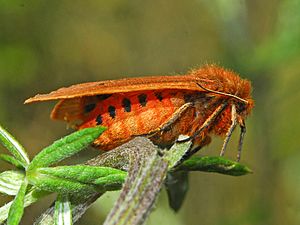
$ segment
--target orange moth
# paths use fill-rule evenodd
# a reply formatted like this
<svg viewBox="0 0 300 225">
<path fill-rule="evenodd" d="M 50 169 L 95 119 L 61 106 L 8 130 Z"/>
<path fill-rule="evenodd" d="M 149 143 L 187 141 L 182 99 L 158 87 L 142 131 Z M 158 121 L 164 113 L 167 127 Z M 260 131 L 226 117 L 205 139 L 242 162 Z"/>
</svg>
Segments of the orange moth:
<svg viewBox="0 0 300 225">
<path fill-rule="evenodd" d="M 62 120 L 72 124 L 77 129 L 81 129 L 101 125 L 108 128 L 93 144 L 103 150 L 110 150 L 130 140 L 136 136 L 146 135 L 156 144 L 163 146 L 169 146 L 177 140 L 180 135 L 187 135 L 196 144 L 204 146 L 210 142 L 210 136 L 214 134 L 224 137 L 224 142 L 221 152 L 223 156 L 227 144 L 237 124 L 241 128 L 238 151 L 238 160 L 239 160 L 244 136 L 246 129 L 244 121 L 251 111 L 254 104 L 251 94 L 251 84 L 248 80 L 242 79 L 234 72 L 212 65 L 208 65 L 203 68 L 192 70 L 187 75 L 144 77 L 102 81 L 78 84 L 65 88 L 61 88 L 48 94 L 40 94 L 26 100 L 25 103 L 53 100 L 59 100 L 51 114 L 51 119 Z"/>
</svg>

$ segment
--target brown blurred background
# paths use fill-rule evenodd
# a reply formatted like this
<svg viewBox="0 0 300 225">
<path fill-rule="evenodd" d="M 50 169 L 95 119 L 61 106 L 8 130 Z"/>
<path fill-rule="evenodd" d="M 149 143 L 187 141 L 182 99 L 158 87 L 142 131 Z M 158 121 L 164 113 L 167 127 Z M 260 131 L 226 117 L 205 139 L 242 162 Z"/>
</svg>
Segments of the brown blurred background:
<svg viewBox="0 0 300 225">
<path fill-rule="evenodd" d="M 254 87 L 253 93 L 256 103 L 252 114 L 247 121 L 248 130 L 243 151 L 242 162 L 252 168 L 255 173 L 242 177 L 232 177 L 214 174 L 200 173 L 191 173 L 190 190 L 182 208 L 177 215 L 168 208 L 165 191 L 160 196 L 156 209 L 149 219 L 147 224 L 226 225 L 259 225 L 300 224 L 300 153 L 299 149 L 300 95 L 299 91 L 300 79 L 300 0 L 192 0 L 186 1 L 172 0 L 132 1 L 112 0 L 108 1 L 94 0 L 79 1 L 55 0 L 50 1 L 24 0 L 0 0 L 0 123 L 14 135 L 28 149 L 31 158 L 40 150 L 62 136 L 70 132 L 63 123 L 50 121 L 49 114 L 54 102 L 29 105 L 22 105 L 25 99 L 38 93 L 45 93 L 60 87 L 82 82 L 136 76 L 171 74 L 184 73 L 188 70 L 210 62 L 235 70 L 243 77 L 251 80 Z M 118 193 L 112 193 L 102 197 L 77 224 L 101 224 Z M 51 203 L 51 197 L 42 202 L 26 209 L 22 224 L 29 224 Z M 217 155 L 221 147 L 222 140 L 216 136 L 211 145 L 200 151 L 202 155 Z M 238 135 L 236 131 L 226 156 L 230 158 L 235 158 Z M 74 158 L 76 162 L 98 153 L 92 149 Z M 0 195 L 1 205 L 10 199 Z M 1 162 L 0 167 L 1 171 L 10 168 Z M 5 152 L 4 148 L 0 147 L 1 152 Z"/>
</svg>

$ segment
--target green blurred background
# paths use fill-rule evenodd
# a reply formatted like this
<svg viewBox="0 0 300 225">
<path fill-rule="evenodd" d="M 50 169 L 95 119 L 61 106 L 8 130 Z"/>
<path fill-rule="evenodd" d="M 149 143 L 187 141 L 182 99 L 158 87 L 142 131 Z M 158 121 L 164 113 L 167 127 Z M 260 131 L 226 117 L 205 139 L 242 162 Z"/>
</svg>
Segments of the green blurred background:
<svg viewBox="0 0 300 225">
<path fill-rule="evenodd" d="M 66 129 L 65 123 L 49 121 L 49 114 L 54 102 L 29 105 L 22 105 L 25 99 L 38 93 L 45 93 L 60 87 L 82 82 L 136 76 L 171 74 L 183 73 L 190 69 L 211 62 L 235 70 L 243 77 L 251 80 L 254 88 L 255 108 L 247 123 L 248 130 L 243 151 L 242 162 L 252 168 L 255 173 L 242 177 L 231 177 L 222 175 L 202 173 L 192 173 L 190 179 L 190 190 L 180 212 L 176 214 L 168 207 L 165 190 L 161 194 L 155 210 L 149 219 L 147 224 L 228 225 L 259 225 L 300 224 L 300 153 L 299 149 L 300 95 L 299 91 L 300 43 L 300 0 L 191 0 L 187 1 L 173 0 L 130 1 L 114 0 L 107 1 L 95 0 L 78 1 L 56 0 L 49 1 L 17 0 L 0 0 L 0 123 L 19 139 L 30 152 L 31 158 L 43 147 L 71 131 Z M 117 193 L 106 195 L 95 204 L 81 220 L 79 224 L 100 224 L 116 198 Z M 41 203 L 26 209 L 22 224 L 32 224 L 35 217 L 48 207 L 54 195 Z M 221 147 L 222 139 L 215 137 L 212 144 L 201 151 L 203 155 L 217 155 Z M 238 135 L 236 131 L 226 154 L 230 158 L 235 158 Z M 92 149 L 78 156 L 74 160 L 79 161 L 98 152 Z M 1 196 L 0 204 L 11 199 Z M 1 162 L 1 171 L 10 168 Z"/>
</svg>

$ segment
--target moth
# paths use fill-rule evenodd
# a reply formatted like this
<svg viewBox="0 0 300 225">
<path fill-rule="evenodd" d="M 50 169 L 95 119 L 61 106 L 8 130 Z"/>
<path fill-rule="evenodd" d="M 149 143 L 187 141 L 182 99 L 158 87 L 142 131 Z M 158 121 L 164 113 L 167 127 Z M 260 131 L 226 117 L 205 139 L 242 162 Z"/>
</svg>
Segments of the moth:
<svg viewBox="0 0 300 225">
<path fill-rule="evenodd" d="M 48 94 L 39 94 L 26 100 L 25 103 L 53 100 L 59 100 L 52 111 L 51 118 L 57 120 L 62 120 L 67 122 L 77 129 L 98 126 L 104 126 L 108 129 L 94 142 L 94 146 L 103 150 L 110 150 L 130 140 L 136 136 L 147 136 L 156 144 L 162 146 L 172 145 L 180 135 L 188 136 L 195 144 L 203 146 L 210 143 L 212 135 L 222 136 L 224 140 L 220 155 L 223 156 L 227 145 L 232 134 L 237 125 L 241 127 L 237 159 L 240 160 L 243 140 L 246 131 L 245 120 L 252 110 L 254 102 L 251 96 L 251 82 L 241 78 L 235 72 L 213 65 L 207 65 L 202 68 L 190 70 L 186 75 L 164 76 L 155 76 L 93 82 L 78 84 L 65 88 L 61 88 Z"/>
</svg>

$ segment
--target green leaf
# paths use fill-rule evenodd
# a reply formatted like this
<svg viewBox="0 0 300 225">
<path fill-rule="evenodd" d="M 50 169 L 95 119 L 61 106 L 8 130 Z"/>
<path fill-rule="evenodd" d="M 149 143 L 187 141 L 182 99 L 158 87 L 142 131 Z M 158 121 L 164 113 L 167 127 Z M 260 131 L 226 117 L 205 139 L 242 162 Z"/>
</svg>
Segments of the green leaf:
<svg viewBox="0 0 300 225">
<path fill-rule="evenodd" d="M 111 182 L 115 184 L 117 183 L 121 185 L 124 181 L 127 175 L 127 172 L 113 168 L 108 167 L 104 167 L 84 165 L 76 165 L 72 166 L 60 166 L 52 168 L 46 167 L 48 168 L 39 168 L 35 171 L 38 173 L 48 175 L 59 178 L 65 179 L 82 183 L 87 184 L 100 184 L 105 185 L 105 181 L 108 186 Z"/>
<path fill-rule="evenodd" d="M 113 174 L 103 177 L 97 179 L 93 182 L 100 188 L 104 190 L 102 191 L 110 191 L 119 190 L 122 188 L 122 184 L 124 183 L 127 176 L 127 172 L 126 174 L 119 173 L 121 174 Z"/>
<path fill-rule="evenodd" d="M 72 217 L 71 204 L 67 196 L 64 196 L 58 195 L 58 197 L 55 203 L 55 210 L 54 215 L 55 221 L 55 225 L 72 225 Z"/>
<path fill-rule="evenodd" d="M 19 169 L 24 169 L 23 165 L 15 158 L 12 156 L 5 154 L 0 154 L 0 160 L 2 160 L 12 165 L 13 165 Z"/>
<path fill-rule="evenodd" d="M 21 144 L 9 133 L 1 126 L 0 127 L 0 141 L 11 153 L 19 162 L 25 169 L 28 165 L 29 165 L 30 161 L 25 150 Z"/>
<path fill-rule="evenodd" d="M 186 171 L 195 171 L 214 172 L 228 175 L 237 176 L 244 175 L 252 172 L 249 168 L 237 162 L 226 159 L 222 157 L 208 157 L 192 156 L 191 158 L 185 161 L 177 167 L 174 169 L 177 171 L 183 170 Z"/>
<path fill-rule="evenodd" d="M 55 142 L 51 145 L 42 150 L 38 155 L 34 158 L 29 166 L 28 170 L 32 170 L 36 168 L 49 166 L 60 161 L 77 153 L 90 144 L 106 129 L 103 127 L 94 127 L 92 128 L 87 128 L 73 133 Z"/>
<path fill-rule="evenodd" d="M 72 194 L 76 195 L 87 194 L 97 193 L 98 191 L 96 186 L 94 185 L 85 184 L 75 181 L 65 179 L 56 177 L 51 175 L 43 174 L 35 171 L 29 175 L 28 178 L 28 182 L 38 188 L 42 190 L 50 192 L 54 192 L 62 194 Z"/>
<path fill-rule="evenodd" d="M 104 192 L 113 190 L 120 189 L 126 178 L 127 174 L 126 172 L 117 169 L 106 167 L 100 167 L 84 165 L 77 165 L 73 166 L 62 166 L 51 168 L 39 168 L 29 173 L 27 173 L 29 182 L 43 190 L 45 190 L 53 192 L 57 192 L 62 194 L 71 193 L 75 194 L 83 192 L 90 192 L 88 193 L 99 191 Z"/>
<path fill-rule="evenodd" d="M 24 200 L 24 206 L 26 207 L 32 204 L 37 201 L 41 198 L 49 194 L 50 193 L 43 191 L 35 189 L 37 188 L 32 188 L 32 190 L 27 193 Z M 11 201 L 0 208 L 0 224 L 4 223 L 4 222 L 8 217 L 9 210 L 13 202 L 14 201 Z"/>
<path fill-rule="evenodd" d="M 22 217 L 24 210 L 24 200 L 28 183 L 26 179 L 24 179 L 22 184 L 20 188 L 18 193 L 13 201 L 8 214 L 7 225 L 18 225 Z"/>
<path fill-rule="evenodd" d="M 8 195 L 16 195 L 18 192 L 23 182 L 24 176 L 25 176 L 24 173 L 17 171 L 6 171 L 0 174 L 0 193 L 2 193 Z"/>
</svg>

